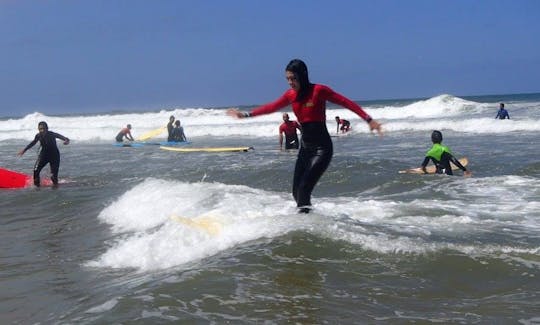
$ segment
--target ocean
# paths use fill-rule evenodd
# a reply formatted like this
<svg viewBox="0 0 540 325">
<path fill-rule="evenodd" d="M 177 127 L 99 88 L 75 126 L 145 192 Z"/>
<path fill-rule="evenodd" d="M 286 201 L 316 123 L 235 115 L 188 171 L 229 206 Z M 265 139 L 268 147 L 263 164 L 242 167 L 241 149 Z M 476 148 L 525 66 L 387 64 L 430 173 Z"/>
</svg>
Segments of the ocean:
<svg viewBox="0 0 540 325">
<path fill-rule="evenodd" d="M 434 98 L 359 102 L 371 116 L 383 123 L 384 137 L 371 134 L 366 124 L 349 110 L 329 105 L 326 122 L 331 133 L 336 134 L 335 115 L 351 121 L 352 131 L 345 136 L 334 137 L 334 158 L 313 193 L 313 213 L 298 215 L 290 191 L 296 151 L 279 151 L 278 132 L 282 112 L 239 121 L 226 116 L 223 108 L 165 108 L 161 111 L 83 115 L 48 116 L 38 112 L 21 117 L 0 117 L 0 167 L 31 174 L 38 145 L 19 158 L 16 154 L 37 134 L 37 122 L 46 120 L 50 129 L 72 139 L 67 147 L 58 142 L 61 153 L 60 188 L 0 189 L 0 324 L 157 324 L 164 323 L 257 324 L 261 323 L 336 324 L 438 323 L 451 324 L 540 324 L 540 94 L 458 97 L 445 94 Z M 250 152 L 216 153 L 183 153 L 164 151 L 154 144 L 136 148 L 112 146 L 116 133 L 129 122 L 135 137 L 165 125 L 171 114 L 181 120 L 191 147 L 251 146 Z M 460 176 L 398 174 L 400 170 L 419 166 L 431 145 L 430 133 L 438 128 L 455 156 L 469 158 L 470 179 Z M 505 102 L 511 120 L 495 120 L 499 102 Z M 41 177 L 50 175 L 46 166 Z"/>
</svg>

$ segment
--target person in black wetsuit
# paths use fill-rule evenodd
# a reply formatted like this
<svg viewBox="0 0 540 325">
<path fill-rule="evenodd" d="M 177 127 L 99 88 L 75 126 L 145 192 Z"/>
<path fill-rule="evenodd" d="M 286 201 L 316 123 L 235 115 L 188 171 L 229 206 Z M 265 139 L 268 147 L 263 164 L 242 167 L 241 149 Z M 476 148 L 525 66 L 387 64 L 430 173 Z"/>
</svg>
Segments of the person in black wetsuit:
<svg viewBox="0 0 540 325">
<path fill-rule="evenodd" d="M 56 142 L 56 138 L 63 140 L 65 145 L 69 144 L 70 140 L 66 137 L 57 133 L 48 130 L 48 126 L 46 122 L 43 121 L 38 123 L 38 129 L 39 133 L 37 133 L 33 141 L 27 145 L 27 146 L 17 154 L 21 157 L 27 150 L 31 148 L 39 141 L 41 146 L 41 149 L 35 164 L 33 174 L 34 185 L 38 187 L 40 186 L 40 173 L 44 166 L 49 162 L 51 173 L 51 178 L 54 187 L 58 187 L 58 174 L 60 162 L 60 154 Z"/>
<path fill-rule="evenodd" d="M 430 160 L 433 162 L 436 167 L 436 173 L 439 174 L 445 173 L 448 175 L 453 175 L 452 169 L 450 163 L 451 162 L 454 164 L 464 172 L 464 176 L 471 176 L 471 172 L 466 169 L 452 154 L 449 148 L 441 144 L 443 138 L 441 132 L 435 129 L 432 133 L 431 137 L 433 145 L 427 153 L 425 158 L 421 166 L 424 173 L 427 173 L 426 167 Z"/>
<path fill-rule="evenodd" d="M 171 139 L 167 141 L 174 142 L 183 142 L 187 141 L 187 139 L 184 133 L 183 127 L 181 127 L 181 124 L 179 120 L 176 120 L 174 124 L 176 124 L 175 125 L 171 132 L 170 138 Z"/>
<path fill-rule="evenodd" d="M 168 136 L 167 141 L 170 142 L 174 141 L 173 138 L 173 132 L 174 126 L 173 124 L 175 120 L 175 118 L 174 116 L 170 116 L 169 121 L 167 125 Z"/>
<path fill-rule="evenodd" d="M 285 70 L 285 76 L 290 88 L 279 98 L 273 102 L 261 106 L 249 112 L 242 112 L 234 108 L 227 110 L 227 115 L 238 118 L 245 118 L 272 113 L 291 105 L 296 117 L 302 128 L 302 138 L 294 173 L 292 193 L 300 213 L 309 213 L 311 209 L 311 194 L 318 181 L 329 165 L 333 154 L 333 145 L 326 124 L 326 102 L 328 101 L 349 109 L 357 114 L 368 123 L 370 130 L 375 130 L 382 134 L 381 124 L 370 117 L 359 105 L 328 87 L 321 84 L 314 84 L 309 81 L 307 65 L 298 58 L 290 61 Z"/>
</svg>

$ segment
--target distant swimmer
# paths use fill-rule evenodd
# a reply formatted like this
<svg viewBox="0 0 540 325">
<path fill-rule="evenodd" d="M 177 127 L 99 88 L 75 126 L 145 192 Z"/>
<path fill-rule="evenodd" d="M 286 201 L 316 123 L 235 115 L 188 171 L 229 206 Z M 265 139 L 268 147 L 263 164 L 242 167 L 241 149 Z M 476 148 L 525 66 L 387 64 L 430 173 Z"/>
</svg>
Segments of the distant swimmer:
<svg viewBox="0 0 540 325">
<path fill-rule="evenodd" d="M 510 119 L 510 118 L 508 111 L 503 107 L 505 107 L 504 103 L 500 103 L 500 107 L 495 118 L 496 119 Z"/>
<path fill-rule="evenodd" d="M 297 129 L 301 132 L 301 128 L 300 124 L 295 121 L 290 121 L 288 113 L 283 113 L 282 117 L 284 122 L 279 126 L 279 141 L 280 149 L 283 149 L 283 134 L 285 134 L 285 149 L 299 149 L 299 141 L 298 136 L 296 131 Z"/>
<path fill-rule="evenodd" d="M 34 166 L 33 177 L 34 185 L 38 187 L 40 186 L 40 173 L 47 163 L 50 165 L 51 179 L 53 183 L 53 187 L 58 187 L 58 176 L 60 161 L 60 154 L 56 142 L 56 138 L 63 140 L 63 145 L 68 145 L 70 141 L 68 138 L 62 135 L 48 130 L 48 126 L 46 122 L 43 121 L 38 123 L 38 129 L 39 133 L 37 133 L 33 141 L 27 145 L 27 146 L 17 154 L 21 157 L 27 150 L 31 148 L 39 141 L 41 146 L 39 154 Z"/>
<path fill-rule="evenodd" d="M 441 144 L 443 139 L 442 134 L 439 130 L 433 130 L 431 137 L 433 144 L 431 148 L 426 154 L 426 156 L 421 166 L 424 173 L 427 173 L 426 168 L 430 160 L 433 162 L 436 167 L 436 173 L 440 174 L 445 173 L 448 175 L 453 175 L 452 169 L 449 162 L 451 162 L 459 168 L 464 172 L 464 176 L 471 176 L 471 172 L 466 169 L 452 154 L 449 148 Z"/>
<path fill-rule="evenodd" d="M 174 124 L 175 124 L 175 126 L 172 131 L 171 133 L 170 140 L 167 141 L 174 142 L 183 142 L 187 141 L 183 128 L 179 120 L 176 120 Z"/>
<path fill-rule="evenodd" d="M 238 118 L 247 118 L 272 113 L 291 105 L 296 117 L 302 128 L 302 137 L 294 172 L 292 188 L 292 193 L 300 213 L 309 213 L 311 209 L 311 195 L 315 186 L 329 165 L 333 154 L 333 144 L 326 125 L 326 101 L 330 102 L 349 109 L 354 112 L 367 122 L 371 130 L 375 130 L 382 134 L 381 125 L 367 114 L 359 105 L 325 85 L 319 84 L 314 84 L 309 81 L 307 65 L 297 58 L 289 62 L 285 70 L 285 76 L 290 88 L 283 93 L 277 100 L 256 108 L 250 112 L 242 112 L 237 109 L 232 108 L 227 111 L 227 115 Z"/>
<path fill-rule="evenodd" d="M 134 141 L 134 140 L 131 134 L 131 131 L 130 131 L 132 128 L 131 124 L 127 124 L 127 126 L 126 127 L 121 129 L 121 131 L 117 134 L 116 138 L 115 138 L 117 142 L 123 142 L 124 137 L 130 141 Z"/>
<path fill-rule="evenodd" d="M 345 133 L 349 131 L 351 127 L 350 126 L 350 121 L 344 119 L 340 119 L 339 115 L 338 117 L 337 115 L 335 118 L 337 125 L 336 133 L 340 133 L 339 132 L 340 129 L 342 133 Z M 341 129 L 340 127 L 341 124 Z"/>
<path fill-rule="evenodd" d="M 168 142 L 172 142 L 173 140 L 172 134 L 174 127 L 173 122 L 174 124 L 175 118 L 175 117 L 171 115 L 169 119 L 169 121 L 167 125 L 168 136 L 167 140 Z"/>
</svg>

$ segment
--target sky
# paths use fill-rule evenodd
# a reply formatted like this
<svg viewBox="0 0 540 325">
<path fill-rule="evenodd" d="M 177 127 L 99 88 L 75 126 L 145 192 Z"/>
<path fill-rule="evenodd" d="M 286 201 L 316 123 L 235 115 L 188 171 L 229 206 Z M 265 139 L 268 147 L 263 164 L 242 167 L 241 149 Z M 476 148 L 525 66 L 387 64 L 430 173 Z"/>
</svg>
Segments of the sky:
<svg viewBox="0 0 540 325">
<path fill-rule="evenodd" d="M 311 82 L 328 85 L 336 91 L 356 101 L 381 99 L 426 98 L 444 94 L 459 96 L 540 92 L 540 1 L 534 0 L 394 0 L 293 0 L 205 0 L 0 0 L 0 116 L 22 116 L 35 112 L 51 115 L 100 113 L 114 111 L 142 111 L 191 107 L 230 107 L 261 104 L 275 100 L 288 88 L 284 75 L 285 66 L 291 59 L 300 58 L 307 63 Z"/>
</svg>

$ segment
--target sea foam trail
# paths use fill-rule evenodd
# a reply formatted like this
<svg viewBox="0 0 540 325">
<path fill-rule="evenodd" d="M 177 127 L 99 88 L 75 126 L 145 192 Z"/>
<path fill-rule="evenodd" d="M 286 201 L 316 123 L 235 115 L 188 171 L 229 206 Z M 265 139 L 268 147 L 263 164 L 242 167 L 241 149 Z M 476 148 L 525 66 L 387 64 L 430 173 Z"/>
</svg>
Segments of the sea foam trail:
<svg viewBox="0 0 540 325">
<path fill-rule="evenodd" d="M 521 238 L 540 229 L 540 220 L 531 217 L 540 213 L 539 192 L 522 190 L 523 185 L 539 187 L 538 180 L 514 176 L 472 180 L 459 178 L 451 182 L 448 195 L 453 196 L 452 204 L 443 204 L 437 200 L 400 201 L 396 199 L 380 200 L 358 197 L 316 198 L 315 212 L 308 215 L 299 215 L 288 193 L 272 192 L 241 186 L 216 183 L 187 183 L 154 179 L 148 179 L 126 192 L 101 212 L 98 218 L 111 226 L 113 236 L 105 253 L 87 265 L 93 267 L 132 268 L 144 271 L 174 267 L 215 255 L 235 246 L 266 238 L 274 238 L 298 229 L 338 241 L 345 240 L 364 249 L 386 254 L 407 253 L 420 254 L 448 249 L 456 250 L 465 254 L 495 257 L 503 252 L 508 255 L 532 255 L 538 257 L 540 248 L 523 244 L 514 244 L 512 235 Z M 484 234 L 490 232 L 507 234 L 509 245 L 494 244 Z M 466 195 L 483 196 L 483 204 L 471 204 L 466 201 Z M 505 201 L 498 200 L 501 194 L 513 199 Z M 524 259 L 536 268 L 538 263 Z M 471 238 L 471 240 L 452 240 L 452 238 Z M 514 211 L 510 220 L 508 211 Z M 516 211 L 516 204 L 522 208 Z M 468 190 L 472 186 L 478 190 Z"/>
</svg>

